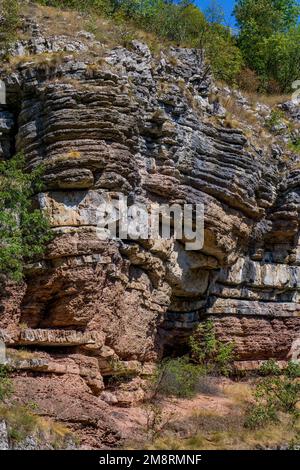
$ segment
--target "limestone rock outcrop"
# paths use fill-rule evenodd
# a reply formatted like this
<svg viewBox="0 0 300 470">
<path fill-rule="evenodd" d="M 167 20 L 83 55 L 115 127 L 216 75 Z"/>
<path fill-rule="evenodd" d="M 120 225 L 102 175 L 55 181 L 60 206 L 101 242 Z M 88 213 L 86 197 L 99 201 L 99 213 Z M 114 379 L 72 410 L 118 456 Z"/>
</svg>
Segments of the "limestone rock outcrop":
<svg viewBox="0 0 300 470">
<path fill-rule="evenodd" d="M 174 47 L 154 58 L 146 45 L 133 40 L 129 49 L 118 47 L 107 51 L 100 64 L 67 56 L 57 63 L 46 66 L 24 63 L 10 73 L 3 71 L 1 76 L 6 82 L 8 101 L 0 110 L 0 155 L 8 157 L 15 150 L 24 152 L 29 170 L 40 164 L 44 165 L 44 192 L 38 195 L 39 203 L 48 213 L 56 236 L 43 259 L 28 267 L 24 288 L 2 287 L 0 321 L 3 337 L 15 348 L 25 346 L 40 351 L 42 364 L 20 363 L 16 379 L 22 392 L 31 384 L 40 398 L 48 412 L 66 421 L 76 422 L 69 408 L 79 414 L 76 427 L 82 429 L 85 417 L 101 403 L 104 408 L 89 419 L 88 427 L 98 430 L 99 438 L 106 442 L 104 424 L 97 428 L 106 407 L 98 396 L 105 386 L 101 376 L 117 375 L 121 369 L 144 371 L 167 352 L 183 347 L 193 328 L 205 318 L 212 318 L 221 339 L 235 342 L 240 365 L 275 357 L 281 361 L 299 358 L 300 314 L 300 246 L 299 242 L 300 176 L 299 161 L 261 150 L 239 129 L 225 127 L 208 97 L 214 85 L 202 52 Z M 96 216 L 99 198 L 103 193 L 112 199 L 118 192 L 127 196 L 130 203 L 204 204 L 204 247 L 199 251 L 186 251 L 182 242 L 173 240 L 101 240 L 97 235 Z M 68 377 L 72 384 L 67 400 L 70 406 L 65 408 L 59 403 L 51 410 L 50 389 L 55 386 L 64 395 L 62 376 Z M 76 389 L 85 397 L 86 413 L 76 408 L 81 401 Z"/>
</svg>

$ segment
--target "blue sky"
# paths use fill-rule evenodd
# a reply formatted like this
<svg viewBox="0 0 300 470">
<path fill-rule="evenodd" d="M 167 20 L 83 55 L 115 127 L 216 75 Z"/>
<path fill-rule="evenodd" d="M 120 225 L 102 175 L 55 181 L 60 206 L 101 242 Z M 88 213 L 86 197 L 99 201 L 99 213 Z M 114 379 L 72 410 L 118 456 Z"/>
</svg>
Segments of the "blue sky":
<svg viewBox="0 0 300 470">
<path fill-rule="evenodd" d="M 231 15 L 235 1 L 233 0 L 220 0 L 219 3 L 223 6 L 226 16 L 226 21 L 230 26 L 234 26 L 235 24 L 235 19 Z M 196 4 L 200 7 L 201 10 L 205 10 L 209 4 L 211 0 L 196 0 Z"/>
<path fill-rule="evenodd" d="M 235 19 L 232 15 L 233 7 L 234 9 L 235 0 L 219 0 L 219 4 L 222 5 L 225 12 L 225 20 L 227 25 L 234 27 L 235 25 Z M 199 6 L 201 10 L 205 10 L 210 3 L 210 0 L 196 0 L 195 3 Z M 297 1 L 300 3 L 300 0 Z"/>
</svg>

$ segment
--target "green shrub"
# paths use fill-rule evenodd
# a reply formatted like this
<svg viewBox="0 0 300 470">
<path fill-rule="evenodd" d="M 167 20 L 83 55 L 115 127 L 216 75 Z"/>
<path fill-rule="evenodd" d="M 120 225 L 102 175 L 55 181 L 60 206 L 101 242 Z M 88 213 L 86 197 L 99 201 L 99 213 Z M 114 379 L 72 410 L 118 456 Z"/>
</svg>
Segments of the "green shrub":
<svg viewBox="0 0 300 470">
<path fill-rule="evenodd" d="M 16 37 L 16 31 L 19 25 L 20 21 L 20 5 L 18 0 L 2 0 L 0 3 L 0 16 L 2 19 L 0 22 L 0 47 L 4 47 L 9 45 Z"/>
<path fill-rule="evenodd" d="M 287 368 L 285 370 L 285 376 L 291 379 L 296 379 L 300 378 L 300 364 L 299 362 L 289 361 Z"/>
<path fill-rule="evenodd" d="M 9 370 L 6 365 L 2 365 L 0 363 L 0 401 L 3 401 L 11 396 L 13 392 L 13 388 L 11 379 L 9 377 Z"/>
<path fill-rule="evenodd" d="M 231 370 L 231 364 L 234 358 L 234 345 L 228 343 L 224 344 L 217 339 L 215 334 L 213 322 L 209 320 L 198 326 L 194 334 L 190 338 L 190 342 L 191 354 L 178 358 L 164 359 L 157 369 L 152 381 L 152 401 L 159 394 L 184 398 L 190 397 L 198 393 L 202 393 L 215 395 L 219 393 L 219 388 L 206 376 L 210 373 L 228 375 Z"/>
<path fill-rule="evenodd" d="M 19 282 L 23 276 L 23 270 L 24 262 L 30 261 L 43 254 L 45 248 L 45 244 L 51 239 L 52 235 L 47 218 L 40 209 L 33 208 L 32 203 L 32 198 L 42 187 L 40 178 L 42 171 L 42 167 L 38 168 L 30 173 L 24 171 L 25 164 L 23 155 L 17 155 L 9 161 L 0 162 L 0 274 Z"/>
<path fill-rule="evenodd" d="M 282 123 L 283 118 L 284 120 L 285 115 L 283 111 L 278 109 L 273 109 L 270 116 L 266 121 L 266 127 L 271 131 L 273 130 L 274 126 L 276 126 Z"/>
<path fill-rule="evenodd" d="M 300 153 L 300 137 L 295 139 L 291 139 L 291 142 L 290 140 L 288 147 L 289 145 L 290 150 L 291 150 L 296 153 Z"/>
<path fill-rule="evenodd" d="M 228 376 L 232 369 L 232 363 L 234 359 L 234 352 L 235 346 L 231 343 L 224 343 L 217 339 L 215 332 L 213 321 L 207 320 L 199 325 L 190 338 L 189 343 L 191 351 L 191 358 L 195 363 L 200 365 L 207 370 L 208 373 L 218 373 L 222 375 Z"/>
<path fill-rule="evenodd" d="M 256 71 L 260 77 L 263 84 L 262 91 L 274 88 L 274 84 L 278 85 L 280 91 L 290 91 L 293 81 L 298 79 L 300 70 L 299 40 L 300 34 L 299 20 L 300 6 L 298 0 L 236 0 L 234 13 L 239 27 L 238 44 L 242 52 L 247 66 Z"/>
<path fill-rule="evenodd" d="M 234 346 L 230 343 L 224 344 L 217 339 L 215 334 L 213 322 L 210 320 L 200 324 L 190 339 L 191 354 L 177 358 L 166 359 L 158 366 L 152 382 L 152 400 L 158 394 L 183 398 L 191 397 L 197 393 L 218 394 L 220 389 L 206 377 L 210 373 L 227 376 L 231 371 L 231 367 L 234 356 Z"/>
<path fill-rule="evenodd" d="M 281 374 L 281 370 L 278 365 L 274 358 L 264 362 L 260 368 L 259 370 L 259 374 L 263 376 L 269 376 L 271 375 L 276 376 L 280 376 Z"/>
<path fill-rule="evenodd" d="M 255 406 L 248 410 L 245 425 L 251 428 L 259 427 L 270 421 L 278 420 L 278 412 L 284 412 L 290 414 L 293 418 L 297 418 L 299 413 L 297 409 L 297 404 L 300 399 L 300 384 L 299 380 L 300 374 L 300 365 L 291 361 L 282 372 L 273 359 L 266 362 L 260 370 L 260 374 L 263 376 L 257 383 L 254 395 L 255 401 Z"/>
<path fill-rule="evenodd" d="M 175 396 L 181 398 L 187 398 L 193 396 L 197 391 L 198 380 L 205 372 L 202 367 L 192 364 L 187 356 L 183 357 L 163 360 L 161 364 L 157 368 L 156 372 L 153 378 L 153 395 L 162 394 L 168 396 Z"/>
<path fill-rule="evenodd" d="M 220 25 L 214 25 L 207 27 L 205 34 L 202 36 L 202 40 L 196 45 L 204 48 L 208 59 L 215 77 L 215 78 L 226 81 L 228 83 L 232 84 L 236 82 L 244 63 L 241 52 L 237 46 L 235 38 L 232 35 L 230 29 Z"/>
</svg>

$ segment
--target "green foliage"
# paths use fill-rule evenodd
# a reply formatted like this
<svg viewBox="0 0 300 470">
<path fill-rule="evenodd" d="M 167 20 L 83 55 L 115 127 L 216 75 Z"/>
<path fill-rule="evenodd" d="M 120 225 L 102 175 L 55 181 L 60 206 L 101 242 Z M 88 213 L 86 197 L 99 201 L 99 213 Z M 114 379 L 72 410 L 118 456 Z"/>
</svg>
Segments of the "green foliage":
<svg viewBox="0 0 300 470">
<path fill-rule="evenodd" d="M 297 23 L 300 12 L 300 7 L 297 0 L 237 0 L 234 11 L 237 22 L 243 33 L 244 31 L 252 29 L 253 34 L 260 34 L 266 37 L 276 32 L 284 32 L 295 25 Z"/>
<path fill-rule="evenodd" d="M 232 35 L 230 29 L 218 23 L 224 19 L 224 11 L 214 0 L 206 11 L 206 16 L 192 1 L 186 0 L 177 1 L 157 0 L 67 0 L 62 1 L 54 0 L 39 0 L 39 3 L 62 7 L 74 8 L 112 17 L 118 23 L 131 22 L 137 27 L 164 39 L 182 46 L 193 47 L 205 47 L 214 73 L 217 78 L 233 83 L 243 64 L 242 55 L 236 44 L 236 40 Z"/>
<path fill-rule="evenodd" d="M 27 436 L 32 434 L 36 431 L 38 423 L 38 416 L 33 414 L 29 405 L 19 406 L 15 405 L 10 408 L 9 420 L 9 424 L 8 428 L 9 436 L 14 442 L 20 442 L 24 440 Z"/>
<path fill-rule="evenodd" d="M 290 361 L 288 364 L 287 368 L 285 369 L 285 373 L 286 377 L 292 379 L 296 379 L 300 378 L 300 363 L 298 362 Z"/>
<path fill-rule="evenodd" d="M 300 71 L 300 62 L 299 39 L 300 29 L 298 24 L 297 24 L 300 12 L 300 6 L 296 0 L 238 0 L 234 11 L 240 31 L 238 39 L 238 43 L 241 50 L 247 66 L 256 71 L 261 78 L 263 84 L 263 88 L 268 91 L 269 84 L 275 81 L 283 91 L 289 91 L 294 80 L 298 79 Z"/>
<path fill-rule="evenodd" d="M 264 362 L 262 366 L 261 366 L 259 370 L 259 374 L 263 376 L 271 376 L 269 375 L 275 376 L 279 376 L 281 375 L 281 371 L 277 363 L 274 359 L 270 359 L 270 360 Z"/>
<path fill-rule="evenodd" d="M 274 422 L 278 422 L 278 416 L 276 410 L 272 404 L 270 404 L 267 406 L 264 404 L 257 404 L 252 407 L 248 411 L 245 421 L 245 427 L 251 429 L 256 429 L 264 426 L 269 423 Z"/>
<path fill-rule="evenodd" d="M 196 331 L 191 336 L 189 341 L 191 352 L 191 357 L 193 361 L 206 369 L 210 373 L 218 373 L 227 376 L 231 373 L 231 366 L 234 359 L 234 344 L 230 343 L 223 343 L 217 339 L 215 332 L 214 325 L 210 319 L 198 325 Z"/>
<path fill-rule="evenodd" d="M 135 12 L 135 19 L 141 24 L 143 28 L 169 40 L 184 44 L 192 43 L 198 40 L 200 32 L 204 30 L 206 22 L 203 13 L 189 1 L 182 1 L 177 4 L 170 2 L 169 3 L 162 0 L 154 0 L 151 2 L 143 2 L 148 4 L 146 8 Z"/>
<path fill-rule="evenodd" d="M 24 173 L 24 159 L 22 155 L 17 155 L 11 160 L 0 162 L 0 274 L 11 278 L 16 281 L 20 281 L 23 276 L 23 270 L 24 262 L 30 261 L 43 254 L 45 248 L 45 244 L 51 239 L 51 233 L 48 221 L 40 209 L 34 208 L 32 204 L 32 197 L 42 188 L 40 178 L 42 171 L 41 166 L 30 173 Z"/>
<path fill-rule="evenodd" d="M 136 23 L 141 26 L 146 30 L 178 44 L 190 47 L 204 47 L 216 77 L 232 83 L 239 72 L 243 63 L 242 55 L 236 45 L 235 40 L 232 36 L 230 29 L 216 23 L 217 16 L 220 20 L 220 11 L 216 6 L 212 6 L 207 14 L 210 20 L 208 22 L 204 15 L 192 2 L 186 1 L 182 1 L 178 3 L 168 2 L 161 0 L 153 0 L 150 2 L 142 2 L 145 7 L 133 14 L 126 13 L 128 18 L 135 18 Z"/>
<path fill-rule="evenodd" d="M 261 42 L 258 54 L 258 58 L 261 64 L 258 70 L 265 84 L 265 88 L 268 89 L 268 82 L 272 80 L 277 82 L 282 90 L 290 91 L 293 82 L 299 78 L 300 72 L 300 51 L 299 47 L 300 39 L 300 28 L 298 24 L 297 26 L 285 33 L 281 32 L 277 32 L 268 38 L 264 38 Z"/>
<path fill-rule="evenodd" d="M 16 35 L 16 31 L 19 25 L 20 19 L 20 5 L 18 0 L 0 0 L 0 47 L 7 46 L 15 39 Z"/>
<path fill-rule="evenodd" d="M 153 395 L 162 394 L 168 396 L 175 396 L 181 398 L 187 398 L 193 396 L 197 391 L 197 384 L 199 379 L 205 372 L 202 367 L 192 364 L 187 356 L 171 359 L 166 359 L 158 366 L 153 378 Z"/>
<path fill-rule="evenodd" d="M 271 131 L 272 131 L 274 127 L 280 125 L 282 122 L 285 116 L 284 112 L 282 110 L 278 109 L 273 109 L 270 115 L 266 121 L 266 127 Z"/>
<path fill-rule="evenodd" d="M 207 374 L 214 373 L 225 375 L 229 375 L 231 368 L 231 364 L 234 358 L 234 346 L 229 343 L 224 344 L 217 339 L 215 334 L 213 322 L 210 320 L 200 324 L 195 332 L 190 338 L 191 355 L 177 358 L 168 358 L 163 360 L 157 368 L 152 381 L 152 401 L 159 394 L 184 398 L 190 397 L 200 391 L 203 393 L 217 393 L 216 388 L 206 380 Z"/>
<path fill-rule="evenodd" d="M 267 405 L 271 404 L 274 408 L 290 413 L 295 413 L 296 405 L 300 398 L 300 384 L 293 380 L 288 377 L 268 377 L 257 386 L 256 396 L 260 399 L 265 399 L 267 396 Z"/>
<path fill-rule="evenodd" d="M 254 395 L 256 404 L 249 409 L 245 423 L 245 426 L 253 429 L 264 425 L 268 422 L 279 420 L 278 412 L 283 412 L 291 414 L 294 418 L 298 416 L 297 404 L 300 399 L 300 384 L 299 380 L 300 374 L 300 365 L 296 363 L 290 362 L 287 367 L 282 372 L 274 360 L 266 362 L 261 369 L 260 372 L 263 377 L 258 381 Z"/>
<path fill-rule="evenodd" d="M 3 365 L 0 364 L 0 401 L 3 401 L 11 396 L 13 392 L 13 388 L 11 379 L 9 377 L 9 370 L 7 366 Z"/>
<path fill-rule="evenodd" d="M 230 29 L 222 26 L 214 24 L 207 28 L 205 35 L 203 37 L 203 44 L 198 44 L 204 47 L 213 71 L 216 78 L 226 81 L 228 83 L 235 83 L 238 75 L 239 75 L 244 64 L 242 54 L 236 44 L 236 39 L 232 37 Z"/>
<path fill-rule="evenodd" d="M 300 137 L 295 139 L 293 137 L 289 143 L 289 149 L 296 153 L 300 153 Z"/>
<path fill-rule="evenodd" d="M 209 6 L 204 13 L 195 5 L 193 0 L 37 0 L 39 4 L 54 6 L 60 8 L 69 8 L 94 14 L 108 16 L 119 24 L 128 23 L 178 45 L 190 47 L 204 47 L 216 78 L 223 80 L 229 83 L 243 85 L 244 81 L 239 79 L 242 70 L 253 71 L 258 91 L 273 93 L 289 92 L 292 88 L 292 83 L 300 77 L 300 28 L 299 21 L 300 6 L 297 0 L 237 0 L 234 12 L 239 30 L 236 36 L 230 28 L 224 26 L 224 10 L 217 0 L 212 0 Z M 5 20 L 1 27 L 3 38 L 9 42 L 14 34 L 19 20 L 18 0 L 2 0 Z M 123 41 L 125 46 L 131 35 Z"/>
</svg>

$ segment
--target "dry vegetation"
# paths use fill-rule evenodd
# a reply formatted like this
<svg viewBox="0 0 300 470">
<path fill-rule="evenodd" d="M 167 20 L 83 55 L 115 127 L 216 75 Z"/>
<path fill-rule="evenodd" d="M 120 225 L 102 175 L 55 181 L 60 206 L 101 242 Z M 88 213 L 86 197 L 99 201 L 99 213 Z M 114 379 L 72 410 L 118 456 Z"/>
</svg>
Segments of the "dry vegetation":
<svg viewBox="0 0 300 470">
<path fill-rule="evenodd" d="M 54 72 L 59 65 L 62 64 L 66 56 L 70 56 L 70 53 L 63 52 L 59 52 L 53 53 L 44 52 L 39 54 L 18 56 L 9 56 L 2 66 L 2 69 L 8 73 L 13 70 L 25 64 L 32 64 L 37 69 L 41 71 L 47 72 L 49 75 L 52 70 Z"/>
<path fill-rule="evenodd" d="M 110 48 L 115 46 L 122 45 L 126 46 L 133 39 L 138 39 L 146 42 L 154 53 L 168 46 L 169 42 L 150 33 L 140 30 L 130 22 L 123 23 L 96 15 L 92 13 L 81 13 L 71 10 L 57 8 L 31 4 L 25 8 L 24 13 L 34 17 L 39 24 L 43 26 L 48 35 L 63 35 L 73 37 L 80 31 L 89 31 L 95 35 L 95 39 L 105 46 Z"/>
<path fill-rule="evenodd" d="M 39 357 L 39 353 L 23 348 L 16 349 L 8 348 L 7 351 L 7 358 L 13 361 L 19 361 L 30 360 L 35 359 Z"/>
<path fill-rule="evenodd" d="M 159 438 L 147 449 L 164 450 L 240 450 L 269 449 L 275 449 L 282 443 L 288 446 L 293 446 L 293 442 L 297 443 L 297 430 L 291 428 L 289 420 L 279 426 L 274 424 L 255 431 L 245 430 L 242 423 L 242 417 L 237 414 L 228 415 L 227 417 L 221 417 L 213 413 L 199 413 L 194 421 L 194 430 L 191 436 L 177 436 L 171 433 L 166 433 L 165 436 Z M 300 429 L 298 425 L 298 433 Z"/>
<path fill-rule="evenodd" d="M 252 106 L 255 107 L 258 103 L 266 105 L 272 108 L 291 99 L 291 95 L 290 94 L 268 95 L 251 92 L 243 91 L 243 94 Z"/>
<path fill-rule="evenodd" d="M 143 443 L 143 448 L 155 450 L 245 450 L 276 448 L 282 446 L 292 447 L 299 444 L 300 434 L 300 422 L 299 417 L 292 426 L 288 415 L 281 413 L 280 418 L 280 423 L 268 424 L 258 429 L 248 429 L 244 426 L 246 410 L 253 402 L 253 392 L 255 379 L 242 382 L 238 382 L 225 379 L 219 379 L 219 389 L 212 395 L 199 395 L 193 399 L 185 399 L 169 401 L 164 401 L 160 412 L 160 416 L 156 416 L 156 422 L 152 420 L 158 427 L 157 432 L 152 433 L 154 439 L 149 439 L 149 429 L 147 429 L 148 440 Z M 128 448 L 141 448 L 141 443 L 136 444 L 132 442 L 128 444 Z M 172 410 L 176 410 L 175 414 Z"/>
<path fill-rule="evenodd" d="M 63 448 L 67 441 L 73 439 L 72 433 L 67 427 L 62 424 L 40 416 L 36 412 L 36 407 L 34 403 L 23 405 L 14 403 L 9 406 L 6 404 L 0 404 L 0 419 L 4 419 L 7 425 L 9 437 L 14 444 L 17 444 L 23 441 L 28 437 L 34 437 L 34 439 L 42 444 L 45 442 L 55 448 Z"/>
<path fill-rule="evenodd" d="M 225 118 L 221 118 L 213 116 L 209 120 L 218 125 L 222 124 L 226 127 L 233 129 L 241 129 L 247 138 L 250 145 L 257 148 L 262 148 L 265 152 L 269 152 L 270 147 L 277 142 L 277 135 L 271 128 L 274 124 L 278 124 L 282 123 L 286 126 L 285 135 L 290 137 L 288 144 L 282 140 L 280 144 L 285 150 L 285 154 L 282 158 L 286 161 L 290 161 L 292 154 L 300 154 L 299 139 L 295 141 L 293 135 L 299 133 L 300 125 L 288 117 L 288 115 L 277 106 L 292 99 L 290 95 L 265 95 L 252 92 L 241 91 L 241 96 L 247 100 L 246 105 L 239 101 L 238 97 L 234 94 L 229 95 L 224 90 L 224 83 L 218 82 L 220 92 L 219 97 L 220 104 L 225 108 L 226 112 Z M 214 99 L 214 95 L 211 95 L 210 100 Z"/>
</svg>

